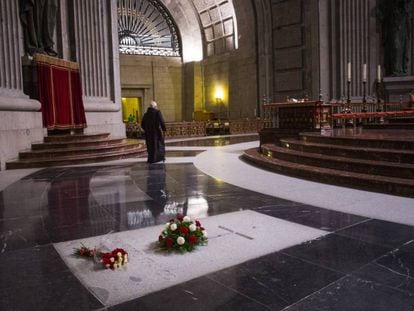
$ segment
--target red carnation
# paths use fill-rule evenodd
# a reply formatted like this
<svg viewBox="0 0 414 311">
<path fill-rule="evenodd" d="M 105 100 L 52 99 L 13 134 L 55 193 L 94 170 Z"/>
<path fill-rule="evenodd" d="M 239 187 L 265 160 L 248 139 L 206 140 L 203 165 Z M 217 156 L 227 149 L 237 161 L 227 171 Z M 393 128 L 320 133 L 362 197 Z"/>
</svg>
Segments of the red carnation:
<svg viewBox="0 0 414 311">
<path fill-rule="evenodd" d="M 162 241 L 163 240 L 163 236 L 161 235 L 159 235 L 159 239 L 157 240 Z"/>
<path fill-rule="evenodd" d="M 186 234 L 190 231 L 189 230 L 187 227 L 181 227 L 180 230 L 181 233 Z"/>
<path fill-rule="evenodd" d="M 118 255 L 116 254 L 121 253 L 122 256 L 128 253 L 123 249 L 121 248 L 117 248 L 113 250 L 112 253 L 114 255 Z"/>
<path fill-rule="evenodd" d="M 204 227 L 200 227 L 200 228 L 202 231 L 206 229 Z"/>
<path fill-rule="evenodd" d="M 165 241 L 165 245 L 170 248 L 171 247 L 173 246 L 173 239 L 169 237 L 168 237 L 163 241 Z"/>
<path fill-rule="evenodd" d="M 195 223 L 197 227 L 200 227 L 201 225 L 201 223 L 197 220 L 196 219 Z"/>
<path fill-rule="evenodd" d="M 178 215 L 176 218 L 181 221 L 183 221 L 184 216 L 182 215 Z"/>
<path fill-rule="evenodd" d="M 197 237 L 194 235 L 190 235 L 188 239 L 189 244 L 196 244 L 197 242 Z"/>
</svg>

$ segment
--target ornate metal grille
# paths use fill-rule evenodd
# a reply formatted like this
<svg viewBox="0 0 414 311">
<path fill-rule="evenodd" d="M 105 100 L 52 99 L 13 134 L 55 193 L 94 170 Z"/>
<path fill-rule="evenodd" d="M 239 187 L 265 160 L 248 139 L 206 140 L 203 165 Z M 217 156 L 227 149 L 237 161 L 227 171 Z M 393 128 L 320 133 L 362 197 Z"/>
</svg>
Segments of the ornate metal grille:
<svg viewBox="0 0 414 311">
<path fill-rule="evenodd" d="M 118 0 L 118 23 L 119 45 L 120 53 L 127 54 L 151 55 L 166 56 L 180 56 L 180 46 L 178 34 L 175 24 L 167 11 L 157 0 Z"/>
</svg>

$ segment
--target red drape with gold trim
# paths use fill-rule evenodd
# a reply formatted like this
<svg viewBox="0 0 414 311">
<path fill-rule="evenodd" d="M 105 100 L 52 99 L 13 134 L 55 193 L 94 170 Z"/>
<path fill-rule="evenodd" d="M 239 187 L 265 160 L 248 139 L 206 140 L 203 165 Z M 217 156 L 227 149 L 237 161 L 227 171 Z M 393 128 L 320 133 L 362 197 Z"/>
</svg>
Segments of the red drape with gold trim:
<svg viewBox="0 0 414 311">
<path fill-rule="evenodd" d="M 43 126 L 49 129 L 73 129 L 86 127 L 86 119 L 83 104 L 79 67 L 77 63 L 66 61 L 40 54 L 36 54 L 35 61 L 37 65 L 38 81 L 39 99 L 42 105 Z"/>
</svg>

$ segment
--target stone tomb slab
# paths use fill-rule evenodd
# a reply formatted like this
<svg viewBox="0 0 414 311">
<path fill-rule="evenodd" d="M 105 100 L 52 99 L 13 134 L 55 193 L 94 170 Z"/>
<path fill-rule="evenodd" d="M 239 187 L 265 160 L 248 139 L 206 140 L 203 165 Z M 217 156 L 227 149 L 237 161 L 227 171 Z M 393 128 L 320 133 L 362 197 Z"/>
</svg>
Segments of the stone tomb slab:
<svg viewBox="0 0 414 311">
<path fill-rule="evenodd" d="M 57 251 L 74 274 L 104 305 L 109 306 L 137 298 L 156 291 L 259 257 L 298 244 L 326 235 L 328 232 L 311 228 L 279 219 L 252 211 L 247 210 L 214 216 L 201 220 L 202 224 L 208 232 L 209 241 L 207 246 L 201 246 L 191 253 L 161 252 L 153 246 L 164 226 L 158 226 L 64 242 L 54 244 Z M 74 248 L 80 247 L 81 243 L 89 247 L 96 247 L 111 249 L 121 247 L 127 250 L 129 254 L 129 264 L 115 271 L 104 269 L 90 261 L 86 259 L 80 259 L 73 256 Z"/>
</svg>

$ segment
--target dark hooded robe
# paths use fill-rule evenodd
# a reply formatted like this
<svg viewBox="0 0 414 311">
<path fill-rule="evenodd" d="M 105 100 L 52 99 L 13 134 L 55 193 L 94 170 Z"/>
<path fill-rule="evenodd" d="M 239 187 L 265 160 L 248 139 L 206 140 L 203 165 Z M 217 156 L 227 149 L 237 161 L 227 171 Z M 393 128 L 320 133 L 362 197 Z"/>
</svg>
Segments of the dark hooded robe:
<svg viewBox="0 0 414 311">
<path fill-rule="evenodd" d="M 154 163 L 165 160 L 165 145 L 163 131 L 166 131 L 165 123 L 163 118 L 161 112 L 155 108 L 149 107 L 144 115 L 142 120 L 141 125 L 145 133 L 145 139 L 147 148 L 148 156 L 147 163 Z"/>
</svg>

